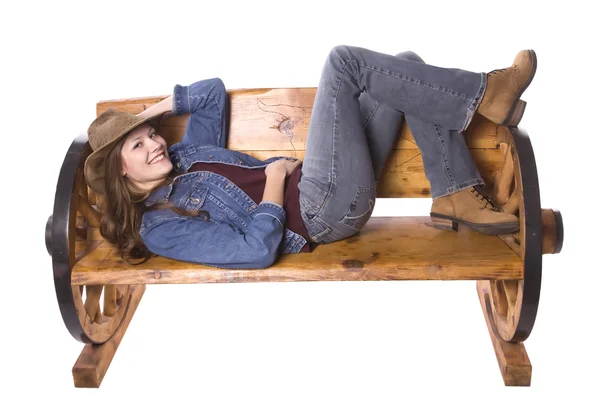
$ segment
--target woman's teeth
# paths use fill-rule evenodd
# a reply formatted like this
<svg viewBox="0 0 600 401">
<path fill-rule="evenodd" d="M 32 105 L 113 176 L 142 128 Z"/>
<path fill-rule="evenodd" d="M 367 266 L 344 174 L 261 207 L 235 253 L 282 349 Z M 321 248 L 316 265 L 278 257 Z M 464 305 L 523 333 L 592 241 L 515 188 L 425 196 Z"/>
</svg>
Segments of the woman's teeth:
<svg viewBox="0 0 600 401">
<path fill-rule="evenodd" d="M 164 160 L 164 154 L 162 154 L 156 157 L 156 158 L 152 160 L 150 164 L 154 164 L 162 160 L 163 158 Z"/>
</svg>

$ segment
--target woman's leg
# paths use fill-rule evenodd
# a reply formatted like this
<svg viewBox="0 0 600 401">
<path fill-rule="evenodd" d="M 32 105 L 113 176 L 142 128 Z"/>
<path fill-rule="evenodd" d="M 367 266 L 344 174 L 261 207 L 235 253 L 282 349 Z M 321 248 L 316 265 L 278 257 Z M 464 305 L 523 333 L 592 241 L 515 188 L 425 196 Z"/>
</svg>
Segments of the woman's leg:
<svg viewBox="0 0 600 401">
<path fill-rule="evenodd" d="M 404 120 L 404 113 L 391 107 L 384 102 L 375 100 L 367 91 L 363 91 L 358 98 L 364 128 L 371 157 L 376 183 L 380 180 L 384 168 L 391 151 L 397 140 Z M 420 62 L 424 62 L 417 54 L 411 51 L 406 51 L 395 55 L 395 57 L 408 59 Z"/>
<path fill-rule="evenodd" d="M 364 127 L 371 156 L 376 182 L 380 180 L 384 168 L 392 148 L 395 144 L 402 124 L 405 120 L 421 153 L 425 174 L 430 183 L 432 199 L 452 193 L 471 186 L 485 184 L 472 158 L 462 133 L 441 126 L 428 123 L 410 116 L 405 116 L 403 112 L 394 109 L 384 102 L 379 102 L 372 98 L 369 93 L 365 91 L 359 97 L 360 109 L 364 119 Z M 411 51 L 406 51 L 395 56 L 425 63 L 416 53 Z"/>
<path fill-rule="evenodd" d="M 474 162 L 462 133 L 455 130 L 451 130 L 442 126 L 425 122 L 410 115 L 405 115 L 406 122 L 421 153 L 425 174 L 430 184 L 431 195 L 432 199 L 451 194 L 476 185 L 486 185 Z"/>
<path fill-rule="evenodd" d="M 485 73 L 476 73 L 463 70 L 442 68 L 357 47 L 337 46 L 330 52 L 325 63 L 316 95 L 299 186 L 301 207 L 304 221 L 311 237 L 319 242 L 332 242 L 352 235 L 362 228 L 372 213 L 375 200 L 375 175 L 361 114 L 358 98 L 362 91 L 367 91 L 372 98 L 408 115 L 412 115 L 422 121 L 460 131 L 467 127 L 482 98 L 487 81 Z"/>
<path fill-rule="evenodd" d="M 481 233 L 494 235 L 510 233 L 518 230 L 520 226 L 517 216 L 500 211 L 481 187 L 486 185 L 475 164 L 462 133 L 420 120 L 412 116 L 393 109 L 385 103 L 374 101 L 367 92 L 363 92 L 359 98 L 361 110 L 364 116 L 366 132 L 376 179 L 378 182 L 403 120 L 407 123 L 418 147 L 421 151 L 425 174 L 429 181 L 433 200 L 431 211 L 431 221 L 433 228 L 454 230 L 461 224 Z M 415 53 L 406 52 L 395 56 L 423 62 Z M 520 52 L 521 58 L 525 52 Z"/>
</svg>

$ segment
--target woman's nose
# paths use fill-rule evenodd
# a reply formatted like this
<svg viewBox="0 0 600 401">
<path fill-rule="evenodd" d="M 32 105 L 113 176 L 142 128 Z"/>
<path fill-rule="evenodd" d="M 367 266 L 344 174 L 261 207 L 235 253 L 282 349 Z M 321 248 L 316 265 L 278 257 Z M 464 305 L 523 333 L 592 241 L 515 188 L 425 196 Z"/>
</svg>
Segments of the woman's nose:
<svg viewBox="0 0 600 401">
<path fill-rule="evenodd" d="M 149 139 L 152 141 L 150 147 L 152 152 L 154 152 L 158 150 L 161 146 L 161 143 L 153 139 Z"/>
</svg>

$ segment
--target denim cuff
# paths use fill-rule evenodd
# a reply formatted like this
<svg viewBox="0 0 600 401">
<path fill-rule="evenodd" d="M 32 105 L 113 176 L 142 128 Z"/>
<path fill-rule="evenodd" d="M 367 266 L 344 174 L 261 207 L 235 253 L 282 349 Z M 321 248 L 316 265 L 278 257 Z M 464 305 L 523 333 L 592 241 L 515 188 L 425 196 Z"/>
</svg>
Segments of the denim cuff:
<svg viewBox="0 0 600 401">
<path fill-rule="evenodd" d="M 287 217 L 284 208 L 280 205 L 274 202 L 266 201 L 261 201 L 257 208 L 256 207 L 254 216 L 261 214 L 268 214 L 278 219 L 278 220 L 283 227 Z"/>
<path fill-rule="evenodd" d="M 464 132 L 469 126 L 482 100 L 486 90 L 487 86 L 487 73 L 480 73 L 481 77 L 481 81 L 480 86 L 476 95 L 472 103 L 469 107 L 467 111 L 467 115 L 464 123 L 462 129 L 459 130 L 459 132 Z"/>
<path fill-rule="evenodd" d="M 173 106 L 172 113 L 175 115 L 179 115 L 184 114 L 189 112 L 189 101 L 186 95 L 189 91 L 187 86 L 183 86 L 178 84 L 174 86 L 173 95 Z"/>
<path fill-rule="evenodd" d="M 431 198 L 434 199 L 444 196 L 450 195 L 452 194 L 473 186 L 478 185 L 484 186 L 485 182 L 481 176 L 465 181 L 460 184 L 456 185 L 452 187 L 448 187 L 445 191 L 431 190 Z"/>
</svg>

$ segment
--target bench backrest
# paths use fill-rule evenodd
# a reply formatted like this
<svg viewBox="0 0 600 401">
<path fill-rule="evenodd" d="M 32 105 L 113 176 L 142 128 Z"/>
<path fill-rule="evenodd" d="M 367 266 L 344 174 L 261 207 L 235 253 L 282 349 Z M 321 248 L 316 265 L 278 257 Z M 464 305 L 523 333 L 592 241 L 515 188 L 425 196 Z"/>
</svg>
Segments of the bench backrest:
<svg viewBox="0 0 600 401">
<path fill-rule="evenodd" d="M 316 88 L 282 88 L 280 89 L 248 89 L 228 90 L 230 105 L 230 124 L 227 148 L 246 153 L 262 160 L 275 156 L 291 156 L 303 160 L 308 130 Z M 420 152 L 407 125 L 403 124 L 399 137 L 390 155 L 377 188 L 378 198 L 430 198 L 430 185 L 425 175 Z M 501 150 L 497 148 L 496 133 L 497 125 L 476 114 L 472 123 L 464 135 L 474 160 L 485 182 L 492 182 L 493 174 L 502 167 L 503 158 Z M 159 96 L 102 101 L 97 104 L 97 115 L 110 107 L 136 114 L 167 97 Z M 189 114 L 165 119 L 159 129 L 169 146 L 183 137 Z"/>
</svg>

